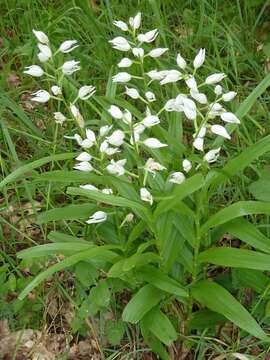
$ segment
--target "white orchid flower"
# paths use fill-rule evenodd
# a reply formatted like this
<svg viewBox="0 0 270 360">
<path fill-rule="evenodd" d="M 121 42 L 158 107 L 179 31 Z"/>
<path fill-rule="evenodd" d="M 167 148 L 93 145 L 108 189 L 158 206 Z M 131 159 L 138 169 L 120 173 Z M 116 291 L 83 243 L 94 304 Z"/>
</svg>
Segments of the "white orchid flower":
<svg viewBox="0 0 270 360">
<path fill-rule="evenodd" d="M 101 211 L 99 211 L 95 212 L 93 215 L 92 214 L 86 222 L 88 224 L 102 223 L 103 222 L 107 220 L 107 214 L 105 212 Z"/>
</svg>

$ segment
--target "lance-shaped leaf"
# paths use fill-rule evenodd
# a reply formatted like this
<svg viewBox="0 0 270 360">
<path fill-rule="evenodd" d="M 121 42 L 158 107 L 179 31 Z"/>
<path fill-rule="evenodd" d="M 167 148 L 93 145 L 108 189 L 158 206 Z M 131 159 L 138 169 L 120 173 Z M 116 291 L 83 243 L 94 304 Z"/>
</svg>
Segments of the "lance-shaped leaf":
<svg viewBox="0 0 270 360">
<path fill-rule="evenodd" d="M 79 252 L 93 248 L 94 245 L 90 243 L 89 244 L 81 242 L 59 242 L 57 243 L 47 244 L 35 246 L 28 249 L 23 250 L 17 253 L 18 257 L 23 259 L 28 258 L 33 258 L 58 254 L 74 254 L 75 252 Z"/>
<path fill-rule="evenodd" d="M 20 178 L 26 173 L 34 169 L 42 166 L 49 162 L 56 161 L 72 159 L 76 156 L 76 153 L 61 153 L 63 154 L 58 154 L 42 158 L 22 166 L 15 170 L 0 182 L 0 189 L 4 186 L 11 182 L 18 180 Z"/>
<path fill-rule="evenodd" d="M 211 248 L 207 250 L 200 253 L 198 257 L 198 261 L 202 263 L 209 263 L 222 266 L 229 267 L 234 267 L 270 271 L 270 255 L 261 253 L 256 251 L 235 248 L 221 247 L 219 248 Z"/>
<path fill-rule="evenodd" d="M 252 224 L 246 220 L 241 218 L 237 218 L 222 225 L 219 230 L 223 232 L 223 233 L 227 232 L 233 235 L 242 241 L 250 245 L 255 248 L 265 252 L 270 253 L 270 239 L 266 237 L 263 233 L 258 230 L 255 225 Z"/>
<path fill-rule="evenodd" d="M 157 305 L 164 296 L 164 292 L 156 288 L 150 284 L 147 284 L 138 291 L 129 302 L 126 306 L 123 312 L 122 317 L 124 321 L 132 323 L 136 323 L 142 319 L 148 311 L 150 311 L 153 307 Z"/>
<path fill-rule="evenodd" d="M 175 185 L 175 189 L 172 192 L 172 193 L 167 196 L 162 200 L 159 203 L 156 209 L 154 215 L 157 219 L 159 215 L 175 207 L 181 200 L 195 192 L 195 191 L 200 189 L 204 184 L 204 179 L 202 175 L 201 174 L 197 174 L 186 180 L 181 184 L 177 185 Z"/>
<path fill-rule="evenodd" d="M 19 296 L 19 299 L 22 300 L 37 286 L 43 281 L 57 272 L 65 269 L 73 265 L 74 265 L 80 261 L 86 260 L 95 259 L 95 260 L 100 259 L 104 261 L 112 262 L 118 255 L 115 253 L 105 248 L 100 246 L 101 247 L 95 247 L 88 250 L 85 250 L 74 255 L 70 256 L 62 261 L 55 264 L 51 266 L 47 269 L 35 277 L 26 287 Z"/>
<path fill-rule="evenodd" d="M 85 219 L 87 218 L 93 213 L 97 210 L 97 206 L 91 203 L 90 204 L 70 205 L 54 209 L 49 210 L 38 215 L 37 220 L 39 224 L 41 224 L 46 223 L 51 221 L 66 220 L 70 220 Z"/>
<path fill-rule="evenodd" d="M 169 345 L 174 341 L 177 339 L 177 334 L 175 329 L 170 321 L 166 315 L 158 308 L 155 308 L 151 310 L 144 316 L 143 323 L 148 329 L 150 331 L 162 342 L 167 345 Z"/>
<path fill-rule="evenodd" d="M 242 329 L 246 331 L 252 335 L 264 341 L 268 342 L 270 340 L 262 329 L 256 321 L 246 309 L 225 289 L 221 286 L 214 282 L 204 280 L 200 281 L 194 285 L 191 291 L 194 298 L 199 302 L 211 310 L 216 312 L 224 316 Z"/>
<path fill-rule="evenodd" d="M 240 201 L 233 204 L 219 211 L 215 214 L 207 221 L 202 225 L 201 230 L 201 234 L 203 234 L 211 228 L 225 223 L 236 218 L 248 215 L 263 214 L 270 214 L 270 203 L 261 202 L 257 201 Z"/>
</svg>

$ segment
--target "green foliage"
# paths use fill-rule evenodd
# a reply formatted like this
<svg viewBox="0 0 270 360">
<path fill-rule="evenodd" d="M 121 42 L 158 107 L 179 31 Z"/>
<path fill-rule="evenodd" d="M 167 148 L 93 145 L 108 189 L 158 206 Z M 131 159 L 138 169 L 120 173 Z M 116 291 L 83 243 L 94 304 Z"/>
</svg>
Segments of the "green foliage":
<svg viewBox="0 0 270 360">
<path fill-rule="evenodd" d="M 115 71 L 116 56 L 107 43 L 109 32 L 118 37 L 117 29 L 112 30 L 111 21 L 116 18 L 123 19 L 136 13 L 133 2 L 127 2 L 124 7 L 117 0 L 109 2 L 69 2 L 48 3 L 22 1 L 19 8 L 12 0 L 2 6 L 8 13 L 0 26 L 4 35 L 9 27 L 13 28 L 13 37 L 3 36 L 1 71 L 3 75 L 0 82 L 4 91 L 0 90 L 1 135 L 2 145 L 0 163 L 3 176 L 0 183 L 2 220 L 0 232 L 4 253 L 12 256 L 3 258 L 0 269 L 0 318 L 8 318 L 12 328 L 40 328 L 49 290 L 43 283 L 48 278 L 59 293 L 63 291 L 76 308 L 72 326 L 74 332 L 85 335 L 89 330 L 84 322 L 89 316 L 99 318 L 101 330 L 112 347 L 120 347 L 128 338 L 141 344 L 139 337 L 162 359 L 170 360 L 172 349 L 191 348 L 193 358 L 206 358 L 210 351 L 222 353 L 225 349 L 213 342 L 207 350 L 209 338 L 220 336 L 230 351 L 239 347 L 241 353 L 255 343 L 253 336 L 263 343 L 270 343 L 266 333 L 269 326 L 269 254 L 270 176 L 265 164 L 269 163 L 270 135 L 267 87 L 270 83 L 270 75 L 264 75 L 268 65 L 270 36 L 263 32 L 266 3 L 260 0 L 212 4 L 208 2 L 142 1 L 140 5 L 146 24 L 160 28 L 161 37 L 157 45 L 176 49 L 187 58 L 192 58 L 197 48 L 206 47 L 209 55 L 206 66 L 207 72 L 224 71 L 228 76 L 224 86 L 226 90 L 233 84 L 241 100 L 230 107 L 242 121 L 230 144 L 217 137 L 213 147 L 223 146 L 222 159 L 209 170 L 204 164 L 191 171 L 183 184 L 172 186 L 157 174 L 147 179 L 155 200 L 152 207 L 141 200 L 132 175 L 120 177 L 73 171 L 74 143 L 63 139 L 64 134 L 73 135 L 77 130 L 70 121 L 62 128 L 53 122 L 51 114 L 55 107 L 31 109 L 21 95 L 37 88 L 36 80 L 23 79 L 22 87 L 11 88 L 6 79 L 14 68 L 36 62 L 30 35 L 32 28 L 40 28 L 59 43 L 73 35 L 82 43 L 75 56 L 80 57 L 82 68 L 86 65 L 82 78 L 96 85 L 100 94 L 106 92 L 105 96 L 97 96 L 81 105 L 86 118 L 87 126 L 95 129 L 112 122 L 107 112 L 109 105 L 114 104 L 127 109 L 139 119 L 143 118 L 144 106 L 136 107 L 126 99 L 119 100 L 117 94 L 122 91 L 110 80 Z M 166 166 L 168 172 L 179 167 L 182 159 L 188 157 L 197 162 L 198 156 L 190 148 L 192 134 L 181 113 L 162 113 L 162 127 L 150 131 L 169 145 L 169 150 L 151 150 L 151 156 Z M 84 221 L 97 210 L 105 211 L 109 217 L 107 223 L 85 226 Z M 85 182 L 100 187 L 113 187 L 114 195 L 78 188 Z M 63 289 L 56 274 L 65 271 L 75 290 Z M 80 81 L 75 77 L 63 84 L 66 94 L 74 94 Z M 152 85 L 162 106 L 168 98 L 169 90 Z M 166 68 L 176 60 L 169 56 L 166 60 L 157 60 L 156 67 Z M 234 338 L 229 339 L 225 329 L 228 322 L 234 323 Z M 138 161 L 139 177 L 147 152 L 143 150 Z M 130 163 L 137 162 L 131 150 L 124 153 Z M 20 208 L 18 215 L 22 222 L 10 217 L 9 211 L 16 211 Z M 136 216 L 131 222 L 124 220 L 129 211 Z M 169 96 L 175 96 L 181 91 L 175 86 Z M 137 88 L 144 93 L 144 84 L 139 80 Z M 226 127 L 230 134 L 237 128 L 230 124 Z M 24 208 L 26 202 L 30 203 L 32 211 Z M 38 230 L 36 237 L 27 228 Z M 104 320 L 109 312 L 110 320 Z M 225 156 L 230 158 L 224 163 Z"/>
</svg>

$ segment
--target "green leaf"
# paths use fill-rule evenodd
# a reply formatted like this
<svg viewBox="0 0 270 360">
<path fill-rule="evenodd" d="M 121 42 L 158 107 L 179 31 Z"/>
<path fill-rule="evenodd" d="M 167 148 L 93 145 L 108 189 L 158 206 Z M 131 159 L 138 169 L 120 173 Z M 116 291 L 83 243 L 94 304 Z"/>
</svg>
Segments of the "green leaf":
<svg viewBox="0 0 270 360">
<path fill-rule="evenodd" d="M 138 291 L 132 298 L 126 306 L 123 312 L 122 317 L 125 322 L 136 323 L 141 320 L 148 311 L 149 311 L 160 302 L 164 295 L 164 293 L 151 285 L 152 284 L 147 284 Z"/>
<path fill-rule="evenodd" d="M 94 212 L 97 210 L 97 206 L 91 203 L 87 204 L 73 205 L 70 205 L 59 208 L 49 210 L 38 215 L 37 220 L 38 223 L 41 224 L 46 223 L 51 221 L 66 220 L 71 220 L 84 219 L 89 217 Z"/>
<path fill-rule="evenodd" d="M 82 242 L 82 243 L 90 245 L 92 243 L 88 241 L 87 241 L 82 238 L 78 238 L 78 237 L 63 233 L 56 231 L 51 231 L 48 235 L 48 240 L 52 241 L 53 242 Z"/>
<path fill-rule="evenodd" d="M 106 322 L 106 336 L 110 344 L 114 346 L 119 345 L 124 335 L 125 329 L 125 324 L 120 320 L 116 322 L 110 320 Z"/>
<path fill-rule="evenodd" d="M 136 276 L 140 281 L 144 281 L 148 282 L 159 289 L 160 289 L 171 294 L 173 294 L 180 297 L 188 297 L 188 294 L 181 284 L 180 284 L 175 280 L 171 278 L 160 270 L 154 267 L 149 265 L 142 268 L 137 271 Z"/>
<path fill-rule="evenodd" d="M 3 106 L 11 110 L 16 116 L 19 120 L 19 126 L 22 122 L 29 130 L 30 128 L 31 132 L 37 136 L 41 136 L 42 138 L 42 132 L 38 129 L 27 115 L 17 103 L 7 96 L 7 92 L 5 91 L 0 90 L 1 107 L 2 106 Z"/>
<path fill-rule="evenodd" d="M 240 289 L 245 288 L 250 288 L 257 292 L 258 294 L 262 294 L 266 289 L 269 285 L 270 281 L 269 277 L 265 275 L 260 271 L 257 271 L 253 269 L 252 270 L 248 269 L 241 269 L 235 268 L 237 269 L 232 269 L 232 274 L 233 284 L 234 288 Z"/>
<path fill-rule="evenodd" d="M 207 221 L 202 225 L 201 230 L 201 234 L 205 233 L 211 228 L 225 223 L 235 218 L 244 216 L 248 215 L 261 214 L 270 214 L 270 203 L 266 203 L 257 201 L 240 201 L 233 204 L 219 211 L 215 214 Z"/>
<path fill-rule="evenodd" d="M 4 186 L 11 182 L 18 180 L 21 177 L 26 173 L 34 169 L 42 166 L 50 162 L 55 161 L 65 160 L 72 159 L 76 156 L 76 153 L 61 153 L 63 154 L 59 154 L 45 157 L 32 162 L 22 166 L 17 169 L 10 174 L 0 182 L 0 190 Z"/>
<path fill-rule="evenodd" d="M 191 319 L 189 323 L 189 327 L 192 329 L 200 329 L 204 330 L 208 328 L 212 328 L 216 327 L 216 325 L 225 323 L 227 321 L 225 317 L 222 315 L 216 312 L 206 309 L 198 311 L 197 311 L 192 314 Z"/>
<path fill-rule="evenodd" d="M 211 310 L 220 314 L 224 316 L 238 326 L 252 335 L 264 341 L 269 342 L 269 339 L 265 333 L 256 321 L 244 307 L 226 290 L 222 286 L 210 281 L 204 280 L 198 282 L 191 290 L 193 297 L 199 302 Z"/>
<path fill-rule="evenodd" d="M 19 296 L 19 299 L 22 300 L 37 286 L 43 281 L 47 278 L 51 276 L 55 273 L 62 270 L 74 265 L 80 261 L 93 259 L 97 260 L 98 259 L 105 261 L 112 262 L 118 255 L 111 251 L 105 248 L 100 246 L 101 247 L 97 247 L 89 249 L 71 256 L 65 259 L 64 260 L 53 265 L 35 277 L 26 287 Z"/>
<path fill-rule="evenodd" d="M 51 171 L 45 172 L 41 174 L 34 174 L 34 180 L 41 181 L 48 181 L 64 183 L 80 183 L 80 184 L 84 182 L 91 183 L 103 183 L 102 179 L 105 177 L 101 176 L 78 171 L 56 170 L 53 171 Z"/>
<path fill-rule="evenodd" d="M 109 278 L 110 277 L 117 277 L 121 278 L 124 273 L 128 272 L 137 267 L 143 266 L 148 263 L 152 262 L 155 263 L 159 263 L 160 261 L 160 257 L 156 254 L 150 252 L 142 253 L 142 254 L 138 253 L 137 253 L 128 258 L 121 259 L 112 266 L 108 273 Z"/>
<path fill-rule="evenodd" d="M 199 189 L 204 186 L 204 179 L 202 175 L 203 174 L 197 174 L 189 178 L 183 183 L 175 186 L 175 188 L 170 195 L 167 196 L 160 201 L 154 213 L 154 216 L 156 220 L 162 213 L 167 211 L 173 208 L 183 199 Z"/>
<path fill-rule="evenodd" d="M 146 344 L 149 346 L 154 353 L 159 355 L 160 359 L 165 360 L 170 360 L 170 358 L 165 348 L 159 340 L 154 336 L 152 332 L 149 330 L 146 323 L 145 326 L 143 321 L 141 321 L 140 324 L 142 335 Z"/>
<path fill-rule="evenodd" d="M 267 201 L 270 202 L 270 181 L 269 177 L 268 179 L 262 178 L 264 179 L 260 179 L 257 181 L 252 183 L 249 187 L 249 191 L 251 192 L 255 199 L 263 201 Z"/>
<path fill-rule="evenodd" d="M 75 274 L 77 278 L 81 283 L 86 288 L 92 285 L 93 285 L 99 274 L 99 273 L 95 267 L 91 264 L 88 261 L 87 263 L 82 261 L 75 265 Z"/>
<path fill-rule="evenodd" d="M 27 249 L 17 252 L 17 256 L 22 259 L 53 255 L 61 253 L 62 254 L 73 254 L 74 252 L 78 252 L 86 250 L 88 250 L 94 246 L 90 244 L 77 242 L 68 242 L 60 243 L 62 242 L 58 242 L 56 243 L 40 245 Z"/>
<path fill-rule="evenodd" d="M 147 313 L 143 320 L 144 323 L 151 332 L 162 342 L 167 345 L 171 345 L 171 343 L 177 339 L 177 334 L 175 329 L 170 321 L 166 315 L 158 308 L 154 308 Z"/>
<path fill-rule="evenodd" d="M 265 254 L 254 251 L 242 249 L 234 248 L 220 247 L 222 248 L 212 248 L 207 250 L 200 253 L 198 257 L 198 261 L 202 263 L 209 263 L 222 266 L 229 267 L 233 267 L 253 269 L 260 270 L 270 270 L 270 255 Z"/>
<path fill-rule="evenodd" d="M 110 303 L 110 299 L 111 295 L 108 286 L 107 282 L 105 279 L 98 282 L 97 286 L 96 286 L 91 289 L 89 298 L 90 302 L 94 303 L 95 307 L 100 308 L 106 308 L 108 307 Z"/>
<path fill-rule="evenodd" d="M 265 252 L 270 253 L 270 239 L 268 238 L 256 228 L 256 226 L 250 223 L 244 219 L 240 218 L 228 222 L 222 225 L 220 230 L 222 230 L 224 234 L 226 231 L 239 239 L 255 248 Z"/>
<path fill-rule="evenodd" d="M 254 161 L 264 154 L 270 151 L 270 135 L 268 135 L 246 149 L 242 151 L 239 155 L 232 159 L 227 162 L 227 163 L 220 172 L 213 172 L 211 176 L 209 176 L 207 182 L 215 187 L 216 186 L 235 175 L 244 169 Z"/>
</svg>

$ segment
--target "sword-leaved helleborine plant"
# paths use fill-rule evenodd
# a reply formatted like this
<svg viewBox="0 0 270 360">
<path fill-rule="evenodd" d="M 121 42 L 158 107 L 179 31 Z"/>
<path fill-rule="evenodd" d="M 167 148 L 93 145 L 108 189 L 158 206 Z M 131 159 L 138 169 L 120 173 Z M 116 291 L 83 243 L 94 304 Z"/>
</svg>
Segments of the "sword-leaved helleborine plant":
<svg viewBox="0 0 270 360">
<path fill-rule="evenodd" d="M 212 335 L 216 325 L 230 321 L 238 327 L 240 336 L 250 334 L 264 341 L 270 341 L 261 326 L 234 295 L 232 286 L 223 285 L 220 273 L 231 274 L 234 268 L 244 273 L 253 268 L 261 272 L 270 269 L 270 241 L 246 216 L 270 211 L 270 204 L 254 201 L 233 202 L 228 196 L 227 203 L 214 206 L 211 200 L 223 183 L 242 170 L 254 159 L 263 152 L 261 143 L 245 150 L 236 157 L 227 161 L 230 147 L 234 147 L 237 136 L 232 133 L 241 125 L 238 114 L 239 104 L 232 103 L 237 93 L 228 87 L 232 83 L 223 72 L 208 73 L 207 49 L 199 49 L 189 61 L 184 55 L 184 49 L 171 57 L 169 49 L 161 46 L 158 29 L 143 30 L 141 12 L 127 22 L 117 19 L 113 22 L 116 34 L 107 44 L 120 53 L 113 76 L 108 81 L 110 97 L 98 93 L 93 85 L 79 84 L 80 61 L 68 58 L 78 46 L 77 40 L 67 40 L 54 49 L 46 34 L 33 29 L 38 42 L 40 65 L 29 65 L 23 73 L 38 78 L 46 78 L 41 90 L 34 92 L 32 100 L 41 103 L 53 102 L 55 126 L 65 129 L 65 141 L 74 148 L 74 164 L 68 163 L 65 171 L 55 169 L 46 174 L 49 181 L 71 185 L 65 191 L 75 199 L 73 205 L 46 211 L 39 215 L 39 222 L 57 220 L 56 228 L 61 230 L 68 221 L 67 235 L 52 232 L 49 237 L 54 243 L 22 251 L 18 255 L 23 258 L 62 253 L 65 257 L 40 274 L 21 294 L 22 299 L 47 276 L 67 268 L 72 272 L 80 262 L 89 276 L 90 302 L 89 310 L 92 315 L 109 307 L 111 294 L 115 293 L 119 308 L 123 307 L 122 318 L 124 322 L 138 325 L 145 342 L 163 359 L 170 359 L 166 347 L 173 345 L 169 353 L 180 351 L 187 340 L 192 348 L 192 335 L 206 334 L 208 328 Z M 242 241 L 238 247 L 230 247 L 228 242 L 221 240 L 224 233 L 229 233 Z M 71 84 L 72 91 L 65 91 L 66 84 Z M 117 295 L 125 292 L 125 302 Z M 90 121 L 94 108 L 96 121 Z M 106 302 L 99 300 L 103 296 L 108 298 Z M 94 281 L 91 280 L 90 272 L 94 273 Z M 77 81 L 71 81 L 72 76 L 76 76 Z"/>
</svg>

